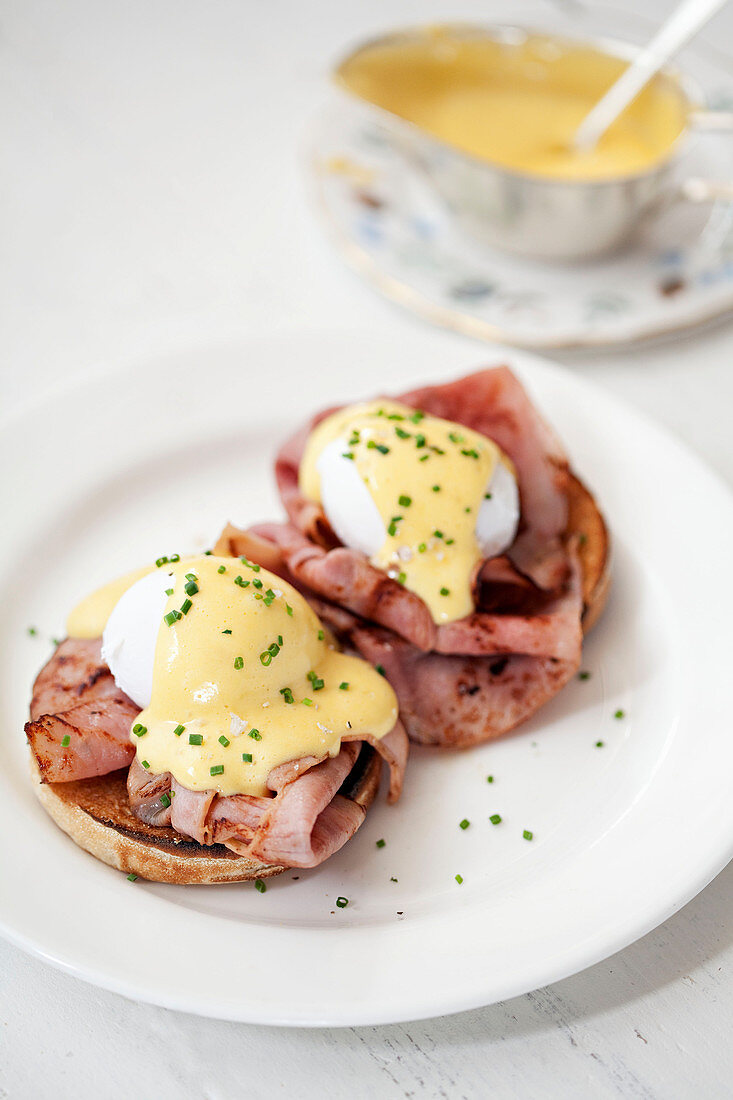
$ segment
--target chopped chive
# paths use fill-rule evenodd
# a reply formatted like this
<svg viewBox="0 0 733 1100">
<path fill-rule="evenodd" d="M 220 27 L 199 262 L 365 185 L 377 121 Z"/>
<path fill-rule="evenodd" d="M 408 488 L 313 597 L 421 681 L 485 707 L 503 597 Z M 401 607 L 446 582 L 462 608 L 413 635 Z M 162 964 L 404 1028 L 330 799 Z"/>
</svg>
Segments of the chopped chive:
<svg viewBox="0 0 733 1100">
<path fill-rule="evenodd" d="M 348 690 L 349 688 L 349 683 L 345 681 L 341 682 L 339 686 L 340 690 Z"/>
<path fill-rule="evenodd" d="M 422 553 L 426 552 L 427 548 L 426 544 L 421 542 L 418 546 L 418 553 Z"/>
<path fill-rule="evenodd" d="M 199 591 L 199 587 L 195 580 L 189 580 L 184 587 L 185 593 L 189 596 L 196 595 Z"/>
<path fill-rule="evenodd" d="M 62 739 L 61 743 L 62 747 L 68 747 L 70 743 L 71 737 L 70 739 L 70 735 L 66 734 Z"/>
<path fill-rule="evenodd" d="M 238 586 L 244 588 L 248 587 L 251 581 L 245 581 L 241 575 L 238 575 L 235 579 L 234 583 Z"/>
<path fill-rule="evenodd" d="M 177 621 L 181 618 L 181 614 L 177 610 L 173 610 L 164 616 L 164 622 L 169 626 L 171 626 Z"/>
<path fill-rule="evenodd" d="M 138 877 L 138 875 L 132 872 L 131 873 L 127 875 L 127 881 L 133 882 L 137 881 Z"/>
<path fill-rule="evenodd" d="M 180 561 L 180 554 L 175 554 L 171 555 L 169 559 L 170 563 L 176 563 Z"/>
<path fill-rule="evenodd" d="M 346 897 L 340 896 L 336 900 L 336 906 L 340 908 L 345 908 L 349 905 L 349 901 Z"/>
<path fill-rule="evenodd" d="M 220 565 L 217 570 L 218 575 L 219 574 L 223 574 L 226 572 L 226 568 L 224 565 Z"/>
<path fill-rule="evenodd" d="M 529 841 L 533 840 L 533 832 L 529 830 L 525 829 L 523 832 L 523 839 Z"/>
<path fill-rule="evenodd" d="M 147 732 L 147 727 L 137 722 L 132 728 L 132 732 L 139 737 L 144 736 Z"/>
<path fill-rule="evenodd" d="M 234 659 L 233 667 L 238 670 L 242 669 L 244 665 L 244 661 L 242 656 L 239 656 Z"/>
<path fill-rule="evenodd" d="M 442 539 L 444 536 L 442 531 L 436 529 L 433 533 L 434 537 L 439 538 L 437 539 Z"/>
<path fill-rule="evenodd" d="M 354 460 L 354 456 L 353 452 L 343 452 L 341 456 L 345 458 L 350 460 Z"/>
<path fill-rule="evenodd" d="M 402 507 L 408 507 L 411 505 L 412 501 L 411 497 L 404 495 L 400 495 L 398 499 L 398 504 Z"/>
<path fill-rule="evenodd" d="M 381 664 L 377 664 L 375 667 L 377 672 L 384 677 L 386 677 L 386 673 L 384 668 Z"/>
<path fill-rule="evenodd" d="M 320 640 L 324 640 L 325 636 L 324 632 L 321 628 L 318 632 L 318 639 Z"/>
<path fill-rule="evenodd" d="M 280 689 L 280 693 L 283 697 L 285 702 L 289 704 L 294 703 L 294 697 L 291 689 L 287 687 L 286 688 Z"/>
<path fill-rule="evenodd" d="M 144 760 L 140 762 L 142 763 L 143 768 L 148 769 L 150 768 L 150 765 L 148 761 Z"/>
<path fill-rule="evenodd" d="M 491 492 L 488 492 L 484 494 L 484 499 L 489 500 L 491 500 L 493 495 Z"/>
<path fill-rule="evenodd" d="M 173 731 L 176 736 L 181 736 L 185 730 L 185 726 L 181 724 L 178 724 Z"/>
<path fill-rule="evenodd" d="M 282 636 L 279 636 L 279 642 L 274 642 L 269 645 L 267 650 L 273 658 L 278 655 L 280 651 L 280 647 L 282 644 Z"/>
<path fill-rule="evenodd" d="M 397 524 L 404 518 L 400 515 L 392 517 L 388 527 L 388 534 L 391 536 L 395 536 L 397 533 Z"/>
<path fill-rule="evenodd" d="M 222 630 L 222 632 L 223 634 L 230 635 L 232 634 L 232 630 L 230 629 L 226 629 Z"/>
<path fill-rule="evenodd" d="M 625 713 L 623 709 L 618 709 L 614 714 L 614 718 L 617 719 L 622 719 L 625 717 Z"/>
<path fill-rule="evenodd" d="M 168 562 L 168 558 L 165 556 L 157 558 L 155 563 L 157 568 L 161 568 L 160 567 Z"/>
<path fill-rule="evenodd" d="M 263 587 L 263 583 L 261 579 L 259 578 L 255 578 L 252 582 L 253 586 L 258 589 L 262 589 Z"/>
<path fill-rule="evenodd" d="M 213 550 L 208 550 L 204 551 L 204 553 L 205 556 L 213 556 Z"/>
<path fill-rule="evenodd" d="M 306 697 L 302 699 L 302 704 L 308 706 L 313 706 L 313 702 L 312 699 Z"/>
<path fill-rule="evenodd" d="M 405 417 L 402 415 L 397 413 L 387 414 L 387 419 L 394 421 L 405 421 Z"/>
<path fill-rule="evenodd" d="M 416 410 L 409 418 L 413 423 L 418 423 L 425 418 L 425 413 L 420 410 Z"/>
<path fill-rule="evenodd" d="M 230 745 L 230 740 L 223 734 L 218 737 L 219 742 L 222 746 L 227 747 Z"/>
<path fill-rule="evenodd" d="M 27 632 L 29 636 L 34 636 L 38 633 L 37 628 L 33 626 L 29 626 L 27 629 Z"/>
<path fill-rule="evenodd" d="M 171 588 L 167 588 L 166 590 L 165 588 L 165 593 L 168 597 L 169 596 L 173 595 L 175 589 Z"/>
<path fill-rule="evenodd" d="M 278 635 L 277 639 L 278 647 L 282 647 L 284 643 L 283 641 L 283 637 L 282 635 Z"/>
<path fill-rule="evenodd" d="M 266 893 L 266 886 L 265 882 L 261 879 L 255 879 L 255 887 L 258 892 L 262 893 Z"/>
<path fill-rule="evenodd" d="M 287 603 L 285 604 L 286 610 L 288 615 L 292 617 L 293 615 L 293 611 L 292 607 L 288 604 Z"/>
<path fill-rule="evenodd" d="M 466 514 L 467 514 L 471 513 L 472 509 L 470 506 L 466 506 L 464 510 Z"/>
<path fill-rule="evenodd" d="M 493 783 L 494 781 L 494 776 L 492 775 L 488 775 L 487 778 L 487 783 Z"/>
<path fill-rule="evenodd" d="M 424 462 L 426 461 L 430 458 L 430 454 L 426 454 L 422 456 L 419 459 L 420 462 Z"/>
<path fill-rule="evenodd" d="M 203 744 L 203 735 L 199 734 L 189 734 L 189 738 L 188 741 L 189 745 L 195 745 L 199 746 Z"/>
<path fill-rule="evenodd" d="M 459 824 L 460 828 L 465 831 L 469 826 L 470 825 L 470 821 L 468 819 L 464 818 Z"/>
<path fill-rule="evenodd" d="M 197 576 L 195 573 L 189 572 L 184 575 L 186 580 L 189 581 L 195 581 L 197 580 Z"/>
<path fill-rule="evenodd" d="M 438 484 L 436 484 L 432 486 L 432 491 L 434 492 L 438 492 L 441 490 L 441 486 Z"/>
<path fill-rule="evenodd" d="M 259 658 L 263 666 L 267 667 L 271 664 L 272 660 L 272 654 L 268 651 L 262 651 Z"/>
<path fill-rule="evenodd" d="M 449 539 L 445 539 L 445 544 L 448 546 L 453 545 L 455 540 L 452 538 L 447 538 Z"/>
<path fill-rule="evenodd" d="M 595 747 L 604 747 L 604 742 L 601 740 L 600 740 L 595 743 Z"/>
<path fill-rule="evenodd" d="M 243 762 L 250 763 L 251 763 L 253 758 L 252 753 L 242 753 L 242 758 Z"/>
<path fill-rule="evenodd" d="M 478 460 L 480 456 L 478 451 L 472 448 L 470 449 L 462 449 L 461 454 L 467 457 L 471 457 Z"/>
<path fill-rule="evenodd" d="M 461 434 L 453 431 L 449 433 L 449 438 L 452 442 L 456 443 L 464 441 L 464 436 Z"/>
<path fill-rule="evenodd" d="M 463 884 L 463 878 L 460 874 L 456 874 L 455 876 L 455 880 L 459 885 Z"/>
<path fill-rule="evenodd" d="M 220 775 L 224 773 L 224 767 L 223 763 L 218 765 L 212 765 L 210 768 L 210 776 L 216 776 Z"/>
<path fill-rule="evenodd" d="M 270 606 L 275 599 L 275 594 L 273 590 L 268 588 L 265 594 L 264 602 L 266 606 Z"/>
<path fill-rule="evenodd" d="M 164 792 L 160 797 L 160 801 L 163 806 L 167 808 L 171 805 L 171 799 L 169 795 Z"/>
<path fill-rule="evenodd" d="M 186 598 L 181 606 L 181 612 L 184 616 L 189 612 L 193 605 L 191 599 Z"/>
<path fill-rule="evenodd" d="M 257 741 L 259 741 L 263 738 L 258 729 L 254 728 L 250 730 L 248 736 Z"/>
<path fill-rule="evenodd" d="M 406 572 L 400 572 L 397 577 L 397 582 L 401 585 L 405 585 L 407 577 Z"/>
<path fill-rule="evenodd" d="M 396 883 L 398 882 L 398 879 L 396 877 L 392 876 L 391 878 L 390 876 L 390 881 Z"/>
<path fill-rule="evenodd" d="M 489 816 L 489 821 L 494 825 L 498 825 L 502 820 L 501 816 L 496 813 Z"/>
<path fill-rule="evenodd" d="M 582 681 L 586 681 L 591 678 L 591 671 L 582 671 L 578 673 L 578 679 Z"/>
<path fill-rule="evenodd" d="M 395 434 L 401 439 L 407 439 L 411 438 L 411 433 L 399 427 L 395 427 Z"/>
<path fill-rule="evenodd" d="M 440 591 L 440 595 L 443 596 L 447 596 L 450 594 L 450 590 L 446 587 L 441 587 Z"/>
<path fill-rule="evenodd" d="M 380 839 L 376 841 L 376 847 L 378 848 L 382 848 L 386 846 L 386 842 L 384 839 Z"/>
</svg>

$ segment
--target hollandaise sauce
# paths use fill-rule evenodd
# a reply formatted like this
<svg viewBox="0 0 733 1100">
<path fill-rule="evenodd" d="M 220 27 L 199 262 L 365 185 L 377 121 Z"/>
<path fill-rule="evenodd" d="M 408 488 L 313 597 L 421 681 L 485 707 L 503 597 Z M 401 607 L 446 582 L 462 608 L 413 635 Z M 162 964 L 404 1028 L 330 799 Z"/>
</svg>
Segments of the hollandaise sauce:
<svg viewBox="0 0 733 1100">
<path fill-rule="evenodd" d="M 141 711 L 130 730 L 139 763 L 152 773 L 170 771 L 182 785 L 192 790 L 215 790 L 223 794 L 267 794 L 267 774 L 278 765 L 309 756 L 338 755 L 342 736 L 361 733 L 382 737 L 392 729 L 397 719 L 397 700 L 388 682 L 363 660 L 339 652 L 302 596 L 279 577 L 246 560 L 205 555 L 161 564 L 167 579 L 167 600 L 159 619 L 150 704 Z M 99 636 L 111 611 L 106 589 L 100 590 L 96 620 L 90 596 L 84 624 Z"/>
<path fill-rule="evenodd" d="M 128 573 L 103 586 L 86 597 L 76 606 L 68 616 L 66 625 L 68 637 L 84 639 L 93 639 L 101 636 L 107 621 L 113 609 L 121 597 L 134 583 L 154 570 L 156 566 L 152 564 Z"/>
<path fill-rule="evenodd" d="M 319 460 L 326 447 L 338 440 L 343 458 L 353 463 L 379 511 L 386 532 L 383 545 L 370 560 L 423 599 L 437 623 L 461 618 L 473 610 L 472 583 L 475 566 L 482 557 L 475 531 L 478 513 L 497 462 L 511 463 L 492 440 L 462 425 L 428 415 L 392 401 L 377 401 L 344 408 L 319 423 L 308 438 L 300 468 L 300 488 L 307 498 L 322 502 Z"/>
<path fill-rule="evenodd" d="M 336 74 L 346 87 L 362 98 L 410 122 L 443 141 L 475 157 L 509 169 L 553 178 L 585 180 L 612 178 L 644 171 L 665 155 L 685 126 L 685 99 L 679 85 L 664 74 L 650 82 L 599 141 L 596 147 L 582 154 L 572 148 L 572 138 L 583 118 L 628 65 L 624 60 L 588 46 L 545 36 L 524 36 L 505 42 L 481 33 L 448 28 L 430 28 L 421 33 L 365 47 L 344 62 Z"/>
</svg>

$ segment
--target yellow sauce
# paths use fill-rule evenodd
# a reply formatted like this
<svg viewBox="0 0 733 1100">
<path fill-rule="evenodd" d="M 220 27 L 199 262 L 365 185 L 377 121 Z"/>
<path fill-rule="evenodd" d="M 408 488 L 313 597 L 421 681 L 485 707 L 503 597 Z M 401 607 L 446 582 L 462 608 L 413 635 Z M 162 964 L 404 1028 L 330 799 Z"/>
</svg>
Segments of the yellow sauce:
<svg viewBox="0 0 733 1100">
<path fill-rule="evenodd" d="M 317 462 L 325 447 L 337 439 L 343 441 L 344 453 L 353 456 L 354 465 L 367 487 L 385 525 L 387 539 L 371 561 L 421 597 L 438 623 L 459 619 L 473 611 L 472 572 L 482 556 L 475 534 L 476 519 L 497 461 L 503 461 L 514 472 L 510 462 L 493 441 L 461 425 L 423 414 L 396 402 L 384 400 L 346 407 L 319 423 L 309 437 L 300 467 L 300 487 L 306 498 L 321 502 L 321 488 Z"/>
<path fill-rule="evenodd" d="M 91 639 L 101 637 L 108 620 L 114 607 L 121 597 L 135 582 L 156 569 L 154 564 L 133 571 L 101 587 L 86 597 L 72 610 L 67 619 L 66 629 L 68 637 L 80 639 Z"/>
<path fill-rule="evenodd" d="M 309 756 L 338 755 L 342 736 L 362 733 L 382 737 L 392 729 L 397 719 L 397 699 L 391 687 L 366 661 L 337 652 L 314 612 L 295 589 L 270 572 L 237 559 L 204 555 L 164 566 L 173 590 L 166 603 L 157 639 L 151 703 L 136 717 L 131 734 L 138 760 L 153 773 L 169 771 L 187 789 L 265 795 L 268 772 L 278 765 Z M 85 616 L 73 611 L 71 620 L 95 627 L 99 636 L 112 609 L 109 594 L 121 592 L 149 569 L 122 579 L 86 600 Z M 180 613 L 170 625 L 163 616 Z"/>
<path fill-rule="evenodd" d="M 648 84 L 591 151 L 582 154 L 572 149 L 572 137 L 583 118 L 628 65 L 625 61 L 587 46 L 534 35 L 510 45 L 476 33 L 436 28 L 403 40 L 366 47 L 345 61 L 336 74 L 345 86 L 360 97 L 412 123 L 445 142 L 480 159 L 521 172 L 562 179 L 593 180 L 618 177 L 643 171 L 665 156 L 685 125 L 685 101 L 678 83 L 662 75 Z"/>
</svg>

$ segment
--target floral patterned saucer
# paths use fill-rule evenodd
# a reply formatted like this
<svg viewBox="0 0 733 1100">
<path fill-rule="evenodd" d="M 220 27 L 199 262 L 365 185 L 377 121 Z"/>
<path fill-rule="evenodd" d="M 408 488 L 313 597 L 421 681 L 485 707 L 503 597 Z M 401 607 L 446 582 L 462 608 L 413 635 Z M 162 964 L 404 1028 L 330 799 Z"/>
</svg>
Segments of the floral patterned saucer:
<svg viewBox="0 0 733 1100">
<path fill-rule="evenodd" d="M 373 118 L 340 93 L 322 110 L 312 133 L 310 153 L 318 203 L 327 226 L 348 261 L 385 295 L 436 323 L 481 338 L 535 348 L 607 346 L 637 341 L 689 328 L 733 311 L 733 203 L 699 206 L 673 201 L 645 225 L 635 242 L 624 251 L 605 259 L 565 265 L 525 260 L 479 246 L 464 235 L 416 166 L 387 141 Z M 727 180 L 733 179 L 733 152 L 730 134 L 700 134 L 678 169 L 680 174 Z M 693 74 L 706 91 L 707 106 L 730 109 L 733 104 L 733 72 L 716 56 L 706 56 Z"/>
</svg>

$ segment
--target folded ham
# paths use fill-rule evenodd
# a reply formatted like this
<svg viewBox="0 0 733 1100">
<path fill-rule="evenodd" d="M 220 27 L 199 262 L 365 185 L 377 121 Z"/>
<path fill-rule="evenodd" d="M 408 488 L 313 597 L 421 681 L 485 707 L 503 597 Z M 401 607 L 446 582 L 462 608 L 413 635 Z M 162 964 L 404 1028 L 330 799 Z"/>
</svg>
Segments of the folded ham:
<svg viewBox="0 0 733 1100">
<path fill-rule="evenodd" d="M 27 736 L 44 782 L 65 782 L 107 774 L 129 764 L 128 792 L 132 809 L 142 822 L 159 827 L 169 826 L 205 845 L 221 843 L 241 855 L 270 864 L 305 868 L 318 865 L 346 843 L 360 825 L 366 812 L 360 804 L 338 793 L 368 742 L 383 757 L 390 769 L 389 801 L 394 801 L 400 793 L 405 770 L 408 740 L 400 722 L 384 739 L 360 735 L 346 740 L 336 758 L 309 757 L 278 766 L 267 778 L 272 797 L 242 795 L 222 796 L 213 790 L 193 792 L 180 785 L 169 773 L 152 775 L 137 762 L 130 740 L 130 727 L 140 709 L 115 687 L 110 671 L 100 660 L 101 641 L 65 640 L 36 679 Z"/>
</svg>

